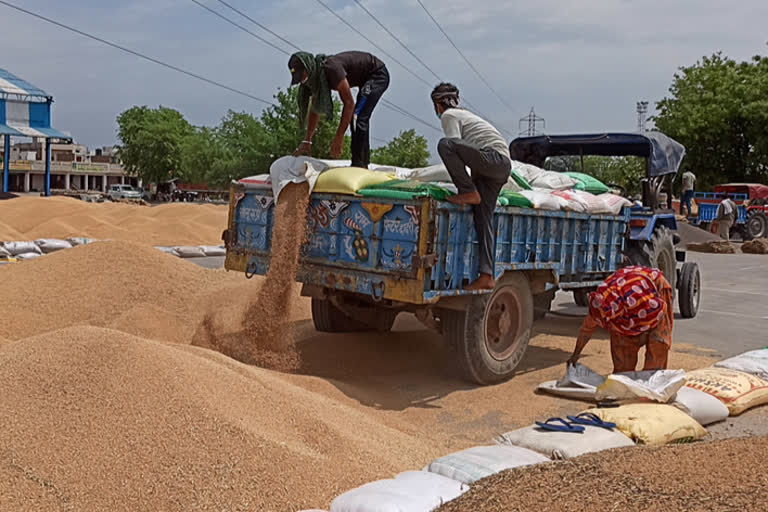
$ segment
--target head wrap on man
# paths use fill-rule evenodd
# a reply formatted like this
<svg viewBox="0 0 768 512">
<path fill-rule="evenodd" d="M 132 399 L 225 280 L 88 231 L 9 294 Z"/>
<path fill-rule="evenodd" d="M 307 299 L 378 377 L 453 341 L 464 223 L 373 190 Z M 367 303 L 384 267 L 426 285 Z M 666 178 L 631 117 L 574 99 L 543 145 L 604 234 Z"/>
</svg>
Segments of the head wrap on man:
<svg viewBox="0 0 768 512">
<path fill-rule="evenodd" d="M 327 56 L 323 54 L 313 55 L 307 52 L 296 52 L 289 58 L 289 68 L 293 76 L 292 85 L 296 84 L 297 69 L 307 71 L 308 79 L 299 85 L 298 97 L 299 115 L 299 124 L 303 129 L 306 125 L 310 102 L 312 100 L 312 111 L 332 121 L 334 113 L 331 92 L 324 66 Z"/>
</svg>

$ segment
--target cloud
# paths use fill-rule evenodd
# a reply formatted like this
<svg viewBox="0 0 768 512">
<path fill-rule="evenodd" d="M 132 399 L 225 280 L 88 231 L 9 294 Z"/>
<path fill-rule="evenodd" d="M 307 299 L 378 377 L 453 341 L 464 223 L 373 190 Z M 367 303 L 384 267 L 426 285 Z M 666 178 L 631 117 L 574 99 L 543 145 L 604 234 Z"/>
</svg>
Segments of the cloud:
<svg viewBox="0 0 768 512">
<path fill-rule="evenodd" d="M 615 129 L 633 130 L 635 100 L 657 101 L 665 95 L 676 69 L 719 50 L 737 59 L 765 52 L 764 20 L 768 18 L 768 2 L 749 0 L 727 5 L 715 0 L 541 0 L 537 2 L 461 0 L 422 0 L 471 61 L 514 108 L 506 109 L 463 61 L 414 0 L 360 0 L 442 78 L 458 84 L 465 98 L 509 132 L 518 133 L 518 120 L 533 106 L 547 121 L 547 131 L 558 132 Z M 78 140 L 91 146 L 114 143 L 116 114 L 135 104 L 164 105 L 179 109 L 192 123 L 213 125 L 230 109 L 259 113 L 261 104 L 144 61 L 0 6 L 0 29 L 4 37 L 4 67 L 55 95 L 54 117 L 58 128 L 73 132 Z M 95 0 L 53 1 L 14 0 L 18 5 L 266 99 L 288 84 L 286 57 L 186 0 L 137 0 L 117 4 Z M 385 97 L 432 124 L 437 124 L 428 99 L 429 88 L 336 19 L 314 0 L 227 0 L 273 30 L 309 51 L 332 53 L 348 49 L 368 50 L 381 56 L 388 64 L 393 81 Z M 395 43 L 353 0 L 323 0 L 376 43 L 431 84 L 438 80 Z M 373 135 L 384 140 L 411 126 L 428 136 L 433 147 L 439 135 L 405 117 L 380 107 L 374 115 Z M 284 48 L 291 49 L 213 0 L 200 0 Z"/>
</svg>

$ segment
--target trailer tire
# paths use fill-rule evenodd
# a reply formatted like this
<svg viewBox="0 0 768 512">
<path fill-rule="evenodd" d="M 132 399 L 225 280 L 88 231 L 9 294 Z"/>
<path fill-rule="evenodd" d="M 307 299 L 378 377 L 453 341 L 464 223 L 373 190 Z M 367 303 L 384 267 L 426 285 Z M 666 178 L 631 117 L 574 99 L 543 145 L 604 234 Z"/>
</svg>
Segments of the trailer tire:
<svg viewBox="0 0 768 512">
<path fill-rule="evenodd" d="M 628 260 L 630 265 L 639 265 L 647 267 L 660 269 L 673 290 L 673 298 L 674 296 L 674 291 L 677 290 L 677 261 L 673 233 L 668 227 L 659 227 L 654 232 L 649 241 L 633 241 L 628 244 L 625 254 Z"/>
<path fill-rule="evenodd" d="M 368 321 L 366 322 L 350 317 L 334 305 L 330 300 L 312 297 L 311 306 L 313 323 L 317 331 L 334 333 L 347 332 L 364 332 L 368 331 L 387 332 L 391 329 L 399 311 L 386 308 L 376 308 L 375 314 L 367 315 Z"/>
<path fill-rule="evenodd" d="M 534 321 L 543 319 L 551 309 L 551 305 L 556 293 L 556 289 L 553 289 L 533 296 L 534 310 L 533 317 Z"/>
<path fill-rule="evenodd" d="M 679 305 L 682 318 L 694 318 L 698 312 L 700 301 L 700 292 L 701 288 L 700 277 L 700 272 L 697 264 L 693 262 L 687 262 L 683 264 L 680 274 L 679 293 Z"/>
<path fill-rule="evenodd" d="M 750 240 L 756 238 L 760 238 L 768 236 L 768 219 L 766 216 L 765 212 L 758 210 L 748 210 L 744 231 Z"/>
<path fill-rule="evenodd" d="M 525 353 L 530 338 L 533 321 L 534 301 L 528 280 L 523 274 L 511 273 L 501 278 L 491 293 L 471 296 L 467 312 L 453 312 L 445 316 L 444 332 L 450 344 L 456 348 L 460 363 L 465 377 L 478 385 L 490 385 L 509 379 Z"/>
</svg>

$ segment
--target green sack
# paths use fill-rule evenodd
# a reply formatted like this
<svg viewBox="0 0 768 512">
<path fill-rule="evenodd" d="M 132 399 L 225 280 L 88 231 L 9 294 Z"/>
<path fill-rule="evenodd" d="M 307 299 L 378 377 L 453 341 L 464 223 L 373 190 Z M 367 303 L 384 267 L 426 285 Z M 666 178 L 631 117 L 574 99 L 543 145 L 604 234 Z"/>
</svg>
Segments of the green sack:
<svg viewBox="0 0 768 512">
<path fill-rule="evenodd" d="M 532 188 L 528 182 L 514 170 L 511 170 L 511 176 L 517 185 L 524 190 L 532 190 Z"/>
<path fill-rule="evenodd" d="M 423 197 L 429 196 L 439 201 L 444 201 L 449 196 L 454 194 L 450 191 L 436 184 L 409 180 L 394 180 L 359 189 L 357 193 L 364 196 L 371 197 L 386 197 L 396 199 Z M 396 194 L 392 195 L 388 192 L 399 192 L 402 194 Z M 387 195 L 381 195 L 381 192 L 387 192 Z M 405 194 L 409 194 L 407 198 Z"/>
<path fill-rule="evenodd" d="M 506 190 L 502 190 L 500 194 L 500 198 L 503 198 L 506 202 L 505 206 L 510 206 L 526 208 L 532 208 L 533 206 L 530 200 L 521 194 L 520 193 Z"/>
<path fill-rule="evenodd" d="M 577 190 L 582 190 L 597 195 L 611 191 L 608 186 L 607 186 L 599 180 L 591 176 L 577 172 L 566 172 L 565 174 L 570 177 L 579 182 L 574 188 Z"/>
</svg>

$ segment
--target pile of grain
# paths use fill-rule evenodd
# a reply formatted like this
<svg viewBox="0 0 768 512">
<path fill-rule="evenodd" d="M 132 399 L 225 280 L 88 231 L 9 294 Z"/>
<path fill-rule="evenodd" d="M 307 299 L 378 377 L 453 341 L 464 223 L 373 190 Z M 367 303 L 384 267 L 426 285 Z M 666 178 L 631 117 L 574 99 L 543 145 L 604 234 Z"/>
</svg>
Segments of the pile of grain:
<svg viewBox="0 0 768 512">
<path fill-rule="evenodd" d="M 134 204 L 114 203 L 90 203 L 67 197 L 54 197 L 46 198 L 26 196 L 0 202 L 0 241 L 33 240 L 40 238 L 63 238 L 74 236 L 101 239 L 124 240 L 156 245 L 210 245 L 220 243 L 221 235 L 227 221 L 227 205 L 173 203 L 147 208 L 137 208 Z"/>
<path fill-rule="evenodd" d="M 721 240 L 719 236 L 710 232 L 695 226 L 691 225 L 686 222 L 678 222 L 677 233 L 681 239 L 680 243 L 684 248 L 687 243 L 701 243 Z"/>
<path fill-rule="evenodd" d="M 745 242 L 742 246 L 742 252 L 746 253 L 759 254 L 768 254 L 768 239 L 764 238 L 759 238 L 751 241 Z"/>
<path fill-rule="evenodd" d="M 659 511 L 682 510 L 710 511 L 763 510 L 768 499 L 768 473 L 761 470 L 768 452 L 768 437 L 659 448 L 631 448 L 597 453 L 571 460 L 517 469 L 498 474 L 476 483 L 468 493 L 440 508 L 439 512 L 498 512 L 534 510 L 544 512 L 566 511 L 581 512 L 585 510 Z"/>
<path fill-rule="evenodd" d="M 206 315 L 194 339 L 192 344 L 214 349 L 245 363 L 285 371 L 293 371 L 300 367 L 290 324 L 294 285 L 299 265 L 300 250 L 306 235 L 304 228 L 310 192 L 306 183 L 288 185 L 282 190 L 279 203 L 275 206 L 270 265 L 264 282 L 245 310 L 241 322 L 241 329 L 233 333 L 216 324 L 213 312 Z"/>
<path fill-rule="evenodd" d="M 687 249 L 692 251 L 708 253 L 729 254 L 733 254 L 737 252 L 736 246 L 728 241 L 722 240 L 716 240 L 700 243 L 687 243 Z"/>
<path fill-rule="evenodd" d="M 386 427 L 352 407 L 291 384 L 279 374 L 245 366 L 211 351 L 185 345 L 162 344 L 102 328 L 74 327 L 15 342 L 0 349 L 0 394 L 3 405 L 0 409 L 0 501 L 2 510 L 179 510 L 226 510 L 293 511 L 327 503 L 336 495 L 352 487 L 410 467 L 420 467 L 433 455 L 417 437 Z"/>
<path fill-rule="evenodd" d="M 243 283 L 242 276 L 204 269 L 144 245 L 127 242 L 100 242 L 57 252 L 36 260 L 0 267 L 0 280 L 3 284 L 3 299 L 0 303 L 0 336 L 17 339 L 71 325 L 113 326 L 125 331 L 168 341 L 188 341 L 199 319 L 199 300 L 207 293 L 212 293 L 222 287 Z"/>
</svg>

